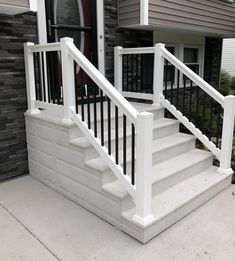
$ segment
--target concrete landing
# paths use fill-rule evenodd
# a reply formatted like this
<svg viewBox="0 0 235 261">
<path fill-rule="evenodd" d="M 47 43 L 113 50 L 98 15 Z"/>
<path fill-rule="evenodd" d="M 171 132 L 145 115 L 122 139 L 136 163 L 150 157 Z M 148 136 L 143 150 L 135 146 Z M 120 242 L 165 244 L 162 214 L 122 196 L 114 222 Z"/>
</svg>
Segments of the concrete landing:
<svg viewBox="0 0 235 261">
<path fill-rule="evenodd" d="M 58 260 L 69 261 L 127 261 L 131 260 L 146 261 L 154 261 L 158 260 L 165 261 L 196 261 L 200 260 L 205 261 L 209 260 L 218 261 L 224 260 L 229 261 L 235 261 L 235 186 L 231 186 L 204 205 L 155 238 L 145 245 L 141 244 L 91 213 L 80 207 L 29 176 L 28 176 L 0 184 L 0 261 L 18 260 L 28 261 L 54 261 Z"/>
</svg>

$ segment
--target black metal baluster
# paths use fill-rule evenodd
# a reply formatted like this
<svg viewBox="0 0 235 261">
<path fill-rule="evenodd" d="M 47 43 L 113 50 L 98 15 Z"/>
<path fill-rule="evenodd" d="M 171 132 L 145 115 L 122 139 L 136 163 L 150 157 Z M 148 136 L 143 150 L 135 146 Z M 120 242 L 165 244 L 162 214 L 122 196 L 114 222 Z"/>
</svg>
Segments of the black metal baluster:
<svg viewBox="0 0 235 261">
<path fill-rule="evenodd" d="M 186 88 L 186 79 L 187 81 L 186 76 L 184 76 L 183 83 L 183 98 L 182 111 L 184 114 L 185 110 L 185 102 Z"/>
<path fill-rule="evenodd" d="M 164 76 L 165 80 L 164 78 L 165 90 L 165 97 L 168 98 L 167 91 L 168 77 L 168 60 L 165 59 L 165 63 L 164 70 L 165 71 Z"/>
<path fill-rule="evenodd" d="M 171 99 L 170 100 L 172 105 L 173 99 L 173 90 L 174 82 L 175 78 L 174 80 L 175 77 L 172 78 L 174 79 L 171 79 Z M 172 70 L 174 70 L 174 68 L 171 64 Z M 172 75 L 174 76 L 174 74 Z"/>
<path fill-rule="evenodd" d="M 57 79 L 57 74 L 55 68 L 56 68 L 55 65 L 55 52 L 51 52 L 49 56 L 49 60 L 50 74 L 48 74 L 50 78 L 50 85 L 51 93 L 52 103 L 54 104 L 56 103 L 55 99 L 56 101 L 56 84 L 58 80 Z M 56 58 L 58 55 L 56 51 L 56 53 Z"/>
<path fill-rule="evenodd" d="M 132 125 L 132 138 L 131 153 L 131 181 L 132 185 L 135 185 L 135 127 L 133 123 Z"/>
<path fill-rule="evenodd" d="M 86 120 L 85 119 L 85 115 L 84 104 L 84 87 L 83 74 L 83 70 L 81 70 L 81 107 L 82 117 L 82 121 Z"/>
<path fill-rule="evenodd" d="M 193 82 L 191 79 L 190 84 L 190 91 L 188 92 L 190 92 L 189 96 L 190 94 L 189 101 L 189 114 L 188 115 L 190 121 L 191 119 L 191 114 L 192 116 L 191 112 L 192 114 L 192 92 Z"/>
<path fill-rule="evenodd" d="M 216 145 L 218 148 L 219 144 L 219 138 L 221 138 L 220 135 L 220 128 L 221 118 L 221 114 L 222 108 L 221 110 L 221 105 L 217 103 L 216 109 L 217 113 L 217 124 L 216 128 L 217 126 L 216 133 Z"/>
<path fill-rule="evenodd" d="M 126 65 L 126 82 L 127 86 L 126 90 L 129 91 L 130 91 L 129 84 L 129 56 L 127 53 L 126 58 L 127 56 Z"/>
<path fill-rule="evenodd" d="M 140 92 L 143 92 L 144 88 L 143 87 L 143 76 L 144 78 L 143 73 L 143 63 L 142 65 L 143 61 L 143 54 L 140 54 Z"/>
<path fill-rule="evenodd" d="M 126 143 L 126 117 L 127 116 L 123 115 L 123 172 L 125 176 L 126 174 L 126 146 L 127 148 Z"/>
<path fill-rule="evenodd" d="M 210 106 L 211 106 L 210 110 L 210 114 L 209 127 L 209 136 L 208 134 L 209 138 L 210 139 L 211 139 L 212 133 L 212 125 L 213 117 L 213 113 L 214 107 L 213 109 L 214 103 L 214 101 L 212 97 L 211 99 Z"/>
<path fill-rule="evenodd" d="M 103 92 L 101 89 L 100 93 L 101 99 L 100 104 L 100 108 L 101 124 L 101 145 L 104 146 L 104 117 L 103 102 Z"/>
<path fill-rule="evenodd" d="M 44 57 L 43 52 L 40 52 L 41 69 L 42 84 L 43 92 L 43 101 L 46 102 L 46 95 L 45 82 L 44 63 Z"/>
<path fill-rule="evenodd" d="M 196 118 L 196 122 L 197 126 L 200 120 L 199 109 L 199 90 L 200 92 L 199 87 L 198 85 L 196 88 L 196 116 L 197 114 Z"/>
<path fill-rule="evenodd" d="M 96 91 L 96 87 L 95 83 L 93 83 L 94 97 L 93 101 L 94 113 L 94 134 L 96 138 L 97 136 L 97 106 Z"/>
<path fill-rule="evenodd" d="M 131 56 L 131 91 L 134 92 L 134 78 L 133 73 L 134 67 L 133 54 Z"/>
<path fill-rule="evenodd" d="M 138 92 L 138 54 L 136 54 L 136 85 L 135 92 Z"/>
<path fill-rule="evenodd" d="M 119 107 L 115 106 L 115 152 L 116 160 L 116 164 L 119 164 L 119 145 L 118 147 L 119 143 L 119 135 L 118 130 L 119 132 L 118 119 L 118 108 Z"/>
<path fill-rule="evenodd" d="M 125 55 L 123 55 L 122 64 L 122 87 L 124 91 L 126 91 L 125 84 Z"/>
<path fill-rule="evenodd" d="M 107 106 L 108 110 L 107 109 L 108 117 L 108 154 L 111 155 L 111 102 L 109 98 L 108 98 L 107 102 Z"/>
<path fill-rule="evenodd" d="M 38 53 L 33 53 L 34 62 L 34 66 L 35 80 L 35 88 L 36 96 L 36 100 L 41 100 L 40 93 L 39 81 L 38 76 L 38 58 L 37 60 Z"/>
<path fill-rule="evenodd" d="M 87 100 L 86 98 L 87 102 L 87 113 L 88 125 L 88 129 L 92 128 L 91 127 L 91 120 L 90 105 L 90 96 L 87 84 L 85 84 L 85 86 L 87 93 L 86 92 Z"/>
<path fill-rule="evenodd" d="M 179 91 L 180 85 L 179 87 L 180 83 L 180 72 L 178 69 L 177 72 L 178 70 L 177 75 L 177 92 L 176 99 L 177 109 L 179 105 Z"/>
<path fill-rule="evenodd" d="M 76 66 L 76 62 L 74 62 L 74 74 L 75 88 L 75 106 L 76 114 L 78 114 L 78 88 L 77 79 Z"/>
</svg>

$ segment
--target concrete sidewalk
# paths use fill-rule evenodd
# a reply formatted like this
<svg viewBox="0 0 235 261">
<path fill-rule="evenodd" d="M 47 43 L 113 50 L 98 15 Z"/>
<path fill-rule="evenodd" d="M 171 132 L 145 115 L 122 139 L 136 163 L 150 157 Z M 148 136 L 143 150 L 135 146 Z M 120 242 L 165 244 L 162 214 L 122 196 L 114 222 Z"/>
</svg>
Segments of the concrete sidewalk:
<svg viewBox="0 0 235 261">
<path fill-rule="evenodd" d="M 29 261 L 53 261 L 57 260 L 70 261 L 89 261 L 93 260 L 104 261 L 157 261 L 170 261 L 174 260 L 183 261 L 211 260 L 216 261 L 235 261 L 235 195 L 235 186 L 231 186 L 219 195 L 155 238 L 147 244 L 143 245 L 79 206 L 50 189 L 31 177 L 28 176 L 0 184 L 0 261 L 18 260 Z"/>
</svg>

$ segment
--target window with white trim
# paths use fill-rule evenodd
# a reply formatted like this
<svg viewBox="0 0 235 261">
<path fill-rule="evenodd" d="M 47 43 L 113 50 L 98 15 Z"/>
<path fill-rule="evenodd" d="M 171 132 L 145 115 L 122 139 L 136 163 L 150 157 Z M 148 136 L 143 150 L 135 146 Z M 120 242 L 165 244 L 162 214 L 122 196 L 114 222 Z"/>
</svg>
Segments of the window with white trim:
<svg viewBox="0 0 235 261">
<path fill-rule="evenodd" d="M 185 45 L 181 43 L 179 44 L 166 44 L 166 49 L 183 62 L 193 71 L 200 76 L 203 77 L 203 70 L 204 50 L 204 46 L 202 45 Z M 172 83 L 174 88 L 179 80 L 179 86 L 183 86 L 184 77 L 181 77 L 177 72 L 177 71 L 174 66 L 169 63 L 167 64 L 165 61 L 164 79 L 164 83 L 166 79 L 167 76 L 167 83 L 168 87 L 170 87 Z"/>
</svg>

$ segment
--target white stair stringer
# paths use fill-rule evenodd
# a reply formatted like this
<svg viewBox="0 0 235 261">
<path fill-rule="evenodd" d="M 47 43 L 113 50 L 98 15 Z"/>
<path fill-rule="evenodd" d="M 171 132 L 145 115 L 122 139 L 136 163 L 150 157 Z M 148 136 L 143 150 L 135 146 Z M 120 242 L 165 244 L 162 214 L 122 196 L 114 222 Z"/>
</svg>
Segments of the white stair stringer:
<svg viewBox="0 0 235 261">
<path fill-rule="evenodd" d="M 188 214 L 222 190 L 231 183 L 231 174 L 222 174 L 218 172 L 216 167 L 212 166 L 212 153 L 195 149 L 195 136 L 179 133 L 179 123 L 174 120 L 163 118 L 164 110 L 159 106 L 152 106 L 140 104 L 134 104 L 138 110 L 152 111 L 154 115 L 153 145 L 152 150 L 153 155 L 152 200 L 152 207 L 154 219 L 148 226 L 144 227 L 135 222 L 132 218 L 135 213 L 135 205 L 131 197 L 121 185 L 107 165 L 77 127 L 73 124 L 66 126 L 59 121 L 52 120 L 43 116 L 43 114 L 26 116 L 27 136 L 29 155 L 29 164 L 30 174 L 82 206 L 144 243 Z M 120 124 L 119 158 L 122 166 L 122 125 Z M 130 155 L 128 146 L 127 151 L 127 168 L 130 164 Z M 112 134 L 112 146 L 114 149 L 114 134 Z M 127 132 L 127 141 L 131 134 Z"/>
</svg>

